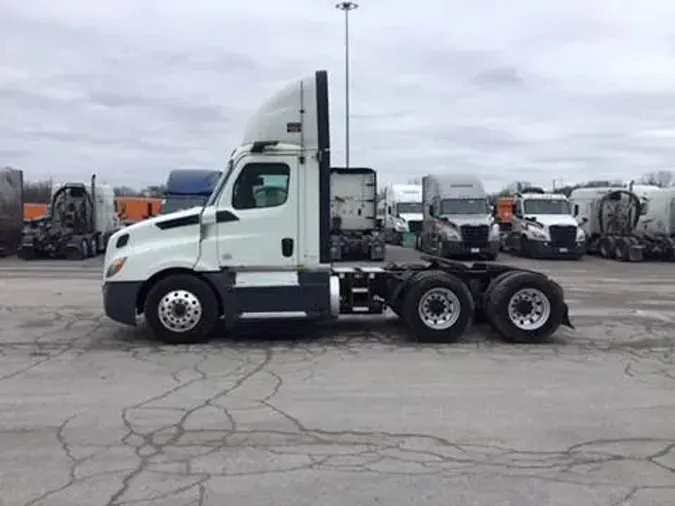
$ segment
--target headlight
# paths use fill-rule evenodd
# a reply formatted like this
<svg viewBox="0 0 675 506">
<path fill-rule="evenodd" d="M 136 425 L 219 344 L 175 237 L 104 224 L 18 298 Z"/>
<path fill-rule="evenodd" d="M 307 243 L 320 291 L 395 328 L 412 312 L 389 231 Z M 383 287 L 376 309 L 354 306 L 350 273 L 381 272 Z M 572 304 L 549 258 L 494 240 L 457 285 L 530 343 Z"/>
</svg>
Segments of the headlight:
<svg viewBox="0 0 675 506">
<path fill-rule="evenodd" d="M 496 239 L 500 237 L 500 230 L 499 225 L 495 224 L 490 228 L 490 238 L 492 239 Z"/>
<path fill-rule="evenodd" d="M 110 266 L 106 270 L 106 279 L 114 276 L 121 271 L 125 264 L 128 257 L 119 257 L 111 262 Z"/>
<path fill-rule="evenodd" d="M 408 227 L 406 223 L 400 221 L 395 224 L 395 231 L 398 232 L 406 232 L 408 231 Z"/>
<path fill-rule="evenodd" d="M 577 239 L 576 237 L 577 242 L 580 242 L 585 241 L 585 235 L 584 231 L 580 228 L 578 228 L 577 231 Z"/>
<path fill-rule="evenodd" d="M 446 238 L 447 240 L 456 241 L 461 241 L 461 237 L 460 232 L 454 229 L 446 229 L 445 231 Z"/>
<path fill-rule="evenodd" d="M 527 229 L 530 234 L 535 238 L 542 239 L 544 240 L 548 238 L 544 230 L 534 225 L 529 225 Z"/>
</svg>

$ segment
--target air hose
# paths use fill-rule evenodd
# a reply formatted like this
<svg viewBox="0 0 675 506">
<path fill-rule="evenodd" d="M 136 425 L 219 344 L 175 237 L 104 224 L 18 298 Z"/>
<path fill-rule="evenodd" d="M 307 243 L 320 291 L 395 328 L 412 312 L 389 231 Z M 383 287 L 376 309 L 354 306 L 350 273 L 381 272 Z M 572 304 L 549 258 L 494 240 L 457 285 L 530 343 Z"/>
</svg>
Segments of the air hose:
<svg viewBox="0 0 675 506">
<path fill-rule="evenodd" d="M 599 201 L 598 210 L 598 225 L 602 234 L 619 235 L 630 235 L 636 228 L 640 215 L 641 204 L 640 199 L 635 193 L 627 190 L 613 190 L 604 195 Z"/>
</svg>

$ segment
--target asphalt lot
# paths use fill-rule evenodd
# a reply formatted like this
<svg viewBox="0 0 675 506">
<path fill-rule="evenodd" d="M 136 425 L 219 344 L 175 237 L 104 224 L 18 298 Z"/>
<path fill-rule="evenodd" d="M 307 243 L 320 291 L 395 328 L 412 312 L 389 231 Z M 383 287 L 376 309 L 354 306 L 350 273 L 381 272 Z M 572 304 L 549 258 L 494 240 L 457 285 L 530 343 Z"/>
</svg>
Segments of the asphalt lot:
<svg viewBox="0 0 675 506">
<path fill-rule="evenodd" d="M 310 334 L 292 329 L 264 330 L 247 338 L 222 338 L 203 346 L 166 347 L 149 340 L 145 328 L 123 328 L 102 317 L 100 295 L 100 259 L 27 263 L 12 259 L 0 259 L 0 505 L 251 505 L 343 506 L 348 505 L 552 505 L 666 505 L 675 503 L 675 367 L 673 363 L 675 266 L 661 263 L 623 264 L 591 258 L 578 262 L 521 260 L 504 256 L 501 260 L 547 271 L 564 286 L 576 331 L 561 330 L 554 344 L 517 346 L 502 344 L 483 327 L 472 330 L 460 344 L 423 346 L 406 341 L 394 319 L 350 320 Z M 391 254 L 399 259 L 415 253 L 397 250 Z"/>
</svg>

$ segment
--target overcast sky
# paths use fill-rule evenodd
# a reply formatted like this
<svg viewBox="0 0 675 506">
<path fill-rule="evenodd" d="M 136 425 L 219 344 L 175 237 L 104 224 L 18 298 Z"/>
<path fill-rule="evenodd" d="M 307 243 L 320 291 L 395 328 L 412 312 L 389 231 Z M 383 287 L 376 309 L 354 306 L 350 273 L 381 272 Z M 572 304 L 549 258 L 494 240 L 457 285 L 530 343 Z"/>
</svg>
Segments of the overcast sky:
<svg viewBox="0 0 675 506">
<path fill-rule="evenodd" d="M 432 172 L 477 172 L 493 190 L 520 178 L 549 186 L 553 179 L 567 183 L 584 179 L 629 178 L 647 171 L 675 168 L 675 2 L 671 0 L 507 0 L 456 1 L 452 0 L 362 0 L 360 8 L 351 14 L 352 68 L 352 164 L 377 168 L 381 182 L 400 182 Z M 280 84 L 323 67 L 331 74 L 332 140 L 335 166 L 344 161 L 344 80 L 343 17 L 330 0 L 245 0 L 0 0 L 0 164 L 24 169 L 27 178 L 84 178 L 93 171 L 112 184 L 139 186 L 160 183 L 173 168 L 221 168 L 240 139 L 249 113 Z"/>
</svg>

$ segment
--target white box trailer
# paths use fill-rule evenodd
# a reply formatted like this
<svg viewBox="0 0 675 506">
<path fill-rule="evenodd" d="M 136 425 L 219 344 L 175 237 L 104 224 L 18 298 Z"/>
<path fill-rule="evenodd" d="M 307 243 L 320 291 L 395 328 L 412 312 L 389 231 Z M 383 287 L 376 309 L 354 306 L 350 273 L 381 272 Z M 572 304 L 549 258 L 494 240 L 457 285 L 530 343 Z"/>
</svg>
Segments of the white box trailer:
<svg viewBox="0 0 675 506">
<path fill-rule="evenodd" d="M 378 261 L 384 259 L 385 253 L 384 235 L 377 223 L 376 209 L 377 203 L 377 178 L 375 170 L 368 168 L 331 168 L 331 245 L 332 259 L 336 261 L 343 260 L 371 260 Z"/>
<path fill-rule="evenodd" d="M 166 343 L 202 342 L 208 339 L 220 320 L 228 328 L 243 320 L 294 319 L 331 320 L 343 315 L 381 315 L 386 307 L 402 318 L 416 340 L 449 342 L 458 339 L 475 318 L 486 320 L 507 340 L 521 342 L 540 342 L 548 339 L 562 324 L 571 326 L 562 288 L 545 274 L 506 265 L 478 263 L 471 265 L 428 256 L 413 264 L 367 263 L 336 265 L 331 259 L 331 191 L 330 132 L 327 71 L 317 71 L 286 86 L 262 105 L 249 121 L 241 144 L 232 154 L 226 170 L 204 208 L 184 210 L 134 224 L 112 235 L 105 258 L 102 289 L 105 315 L 126 325 L 135 325 L 141 313 L 156 336 Z M 255 193 L 269 186 L 284 191 L 284 197 L 273 201 L 252 199 Z"/>
</svg>

